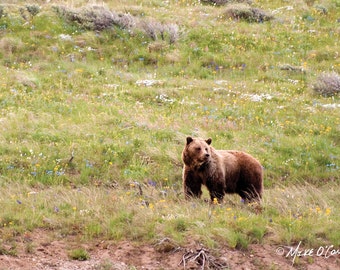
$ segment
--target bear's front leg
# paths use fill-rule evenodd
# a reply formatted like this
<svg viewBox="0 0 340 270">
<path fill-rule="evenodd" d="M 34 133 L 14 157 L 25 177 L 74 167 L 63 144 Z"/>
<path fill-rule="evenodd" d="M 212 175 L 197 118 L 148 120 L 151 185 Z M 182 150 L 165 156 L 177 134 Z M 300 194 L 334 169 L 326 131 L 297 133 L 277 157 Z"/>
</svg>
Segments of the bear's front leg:
<svg viewBox="0 0 340 270">
<path fill-rule="evenodd" d="M 217 201 L 219 204 L 223 202 L 224 194 L 224 193 L 213 191 L 211 191 L 210 194 L 211 201 L 214 202 L 215 199 L 217 199 Z"/>
<path fill-rule="evenodd" d="M 209 191 L 210 197 L 212 202 L 215 200 L 213 199 L 217 199 L 218 203 L 222 203 L 223 202 L 224 194 L 225 187 L 223 183 L 219 182 L 212 181 L 208 181 L 210 180 L 209 178 L 206 185 Z"/>
<path fill-rule="evenodd" d="M 193 171 L 184 170 L 183 175 L 183 185 L 185 198 L 188 199 L 192 197 L 200 198 L 202 194 L 202 190 L 201 189 L 202 183 L 201 179 L 192 172 Z"/>
</svg>

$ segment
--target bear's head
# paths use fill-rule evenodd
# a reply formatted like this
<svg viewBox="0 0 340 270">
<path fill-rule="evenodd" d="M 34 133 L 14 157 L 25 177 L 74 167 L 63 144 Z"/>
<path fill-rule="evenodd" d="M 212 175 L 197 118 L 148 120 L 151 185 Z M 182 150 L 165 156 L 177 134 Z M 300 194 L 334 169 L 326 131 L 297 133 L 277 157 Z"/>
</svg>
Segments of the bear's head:
<svg viewBox="0 0 340 270">
<path fill-rule="evenodd" d="M 204 164 L 205 164 L 210 161 L 211 153 L 211 149 L 210 145 L 212 141 L 211 138 L 210 138 L 206 140 L 198 138 L 187 137 L 186 140 L 186 144 L 184 149 L 182 153 L 182 159 L 185 165 L 194 168 L 199 168 Z"/>
</svg>

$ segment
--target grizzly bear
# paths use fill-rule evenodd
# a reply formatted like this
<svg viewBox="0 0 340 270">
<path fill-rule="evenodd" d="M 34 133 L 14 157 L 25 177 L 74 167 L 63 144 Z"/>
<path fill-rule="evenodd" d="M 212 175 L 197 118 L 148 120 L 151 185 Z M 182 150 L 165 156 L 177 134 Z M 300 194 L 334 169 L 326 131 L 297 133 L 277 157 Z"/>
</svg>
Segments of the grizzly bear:
<svg viewBox="0 0 340 270">
<path fill-rule="evenodd" d="M 260 201 L 262 197 L 263 185 L 263 172 L 261 164 L 253 157 L 245 152 L 230 150 L 216 150 L 211 146 L 212 138 L 206 140 L 198 138 L 187 137 L 185 147 L 182 153 L 182 159 L 184 163 L 183 172 L 183 185 L 185 198 L 196 197 L 200 198 L 202 194 L 201 185 L 205 185 L 209 191 L 212 202 L 216 198 L 218 202 L 222 202 L 225 193 L 238 193 L 245 202 L 256 201 Z"/>
</svg>

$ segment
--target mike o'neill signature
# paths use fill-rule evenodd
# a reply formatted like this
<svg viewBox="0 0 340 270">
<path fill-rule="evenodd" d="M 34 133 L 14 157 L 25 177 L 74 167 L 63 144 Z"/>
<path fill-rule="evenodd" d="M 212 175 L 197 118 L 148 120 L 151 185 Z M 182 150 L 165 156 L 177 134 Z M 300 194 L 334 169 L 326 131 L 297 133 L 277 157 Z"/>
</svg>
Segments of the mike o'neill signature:
<svg viewBox="0 0 340 270">
<path fill-rule="evenodd" d="M 326 259 L 327 259 L 333 256 L 340 255 L 340 249 L 335 248 L 334 245 L 330 245 L 320 246 L 317 248 L 312 248 L 308 249 L 301 248 L 302 241 L 300 241 L 296 247 L 292 247 L 280 246 L 276 249 L 276 254 L 281 255 L 279 256 L 284 256 L 287 258 L 292 258 L 293 265 L 297 257 L 322 257 Z"/>
</svg>

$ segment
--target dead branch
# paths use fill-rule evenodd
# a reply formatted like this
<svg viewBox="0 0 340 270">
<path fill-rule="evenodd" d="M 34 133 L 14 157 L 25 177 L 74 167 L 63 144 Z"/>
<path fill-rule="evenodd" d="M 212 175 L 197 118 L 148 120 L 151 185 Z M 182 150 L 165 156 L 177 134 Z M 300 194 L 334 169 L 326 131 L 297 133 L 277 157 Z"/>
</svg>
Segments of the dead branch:
<svg viewBox="0 0 340 270">
<path fill-rule="evenodd" d="M 219 262 L 215 257 L 211 255 L 207 249 L 201 248 L 202 249 L 198 249 L 195 251 L 191 250 L 187 252 L 182 256 L 182 260 L 180 261 L 179 265 L 183 264 L 184 269 L 186 269 L 186 267 L 189 262 L 193 262 L 197 264 L 198 265 L 200 265 L 202 270 L 207 269 L 214 269 L 219 270 L 224 269 L 228 269 L 228 265 L 227 264 L 223 262 Z"/>
</svg>

